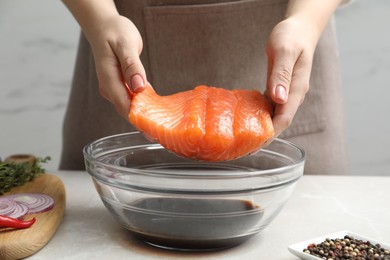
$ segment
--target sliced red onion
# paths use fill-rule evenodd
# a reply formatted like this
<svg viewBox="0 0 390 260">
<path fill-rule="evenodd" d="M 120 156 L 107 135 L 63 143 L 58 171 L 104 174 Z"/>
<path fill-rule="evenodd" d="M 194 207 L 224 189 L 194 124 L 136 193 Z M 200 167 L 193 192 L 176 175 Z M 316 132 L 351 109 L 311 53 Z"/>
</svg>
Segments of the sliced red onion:
<svg viewBox="0 0 390 260">
<path fill-rule="evenodd" d="M 0 198 L 0 215 L 7 215 L 12 213 L 16 207 L 16 202 L 10 199 L 6 198 Z"/>
<path fill-rule="evenodd" d="M 0 215 L 3 215 L 15 218 L 20 218 L 27 214 L 37 213 L 44 212 L 51 209 L 54 205 L 54 201 L 52 197 L 46 194 L 38 193 L 20 193 L 18 194 L 14 194 L 2 197 L 0 197 Z"/>
<path fill-rule="evenodd" d="M 8 198 L 9 197 L 5 197 L 0 199 L 0 215 L 3 215 L 8 216 L 14 218 L 20 218 L 27 214 L 28 210 L 28 206 L 25 205 L 17 202 L 12 199 Z"/>
<path fill-rule="evenodd" d="M 8 215 L 9 217 L 17 219 L 21 218 L 28 213 L 29 210 L 27 206 L 23 204 L 19 203 L 17 203 L 17 207 L 15 209 L 12 213 Z"/>
<path fill-rule="evenodd" d="M 33 213 L 37 213 L 44 212 L 54 207 L 54 201 L 52 197 L 46 194 L 36 193 L 21 193 L 19 194 L 14 194 L 9 196 L 10 198 L 11 199 L 20 204 L 25 204 L 28 208 L 28 214 Z"/>
</svg>

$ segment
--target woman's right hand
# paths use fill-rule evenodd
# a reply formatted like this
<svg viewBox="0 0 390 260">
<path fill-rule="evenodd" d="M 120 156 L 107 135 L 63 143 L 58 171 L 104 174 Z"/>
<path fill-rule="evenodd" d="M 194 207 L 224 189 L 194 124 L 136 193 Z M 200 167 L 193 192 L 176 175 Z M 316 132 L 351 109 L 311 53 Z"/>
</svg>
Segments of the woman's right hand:
<svg viewBox="0 0 390 260">
<path fill-rule="evenodd" d="M 118 14 L 114 0 L 102 0 L 98 1 L 94 0 L 62 0 L 74 16 L 80 25 L 92 48 L 99 85 L 99 90 L 102 96 L 111 102 L 115 107 L 118 113 L 127 119 L 130 108 L 130 98 L 129 91 L 126 86 L 127 85 L 132 92 L 139 92 L 143 90 L 147 81 L 144 67 L 141 62 L 139 56 L 141 54 L 143 45 L 141 36 L 135 25 L 127 18 Z"/>
<path fill-rule="evenodd" d="M 95 61 L 96 71 L 99 84 L 99 90 L 101 95 L 113 104 L 120 115 L 127 119 L 130 107 L 130 98 L 129 91 L 126 86 L 125 81 L 131 92 L 141 92 L 145 87 L 147 80 L 145 70 L 139 56 L 142 52 L 143 44 L 141 36 L 135 25 L 128 19 L 118 14 L 109 17 L 101 24 L 88 32 L 87 37 L 91 45 Z"/>
</svg>

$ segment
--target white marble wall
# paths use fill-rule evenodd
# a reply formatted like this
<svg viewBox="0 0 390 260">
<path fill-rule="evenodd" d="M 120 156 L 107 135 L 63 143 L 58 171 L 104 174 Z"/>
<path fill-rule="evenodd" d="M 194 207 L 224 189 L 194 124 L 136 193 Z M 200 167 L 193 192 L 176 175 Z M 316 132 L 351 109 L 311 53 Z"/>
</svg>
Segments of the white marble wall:
<svg viewBox="0 0 390 260">
<path fill-rule="evenodd" d="M 10 0 L 0 0 L 0 157 L 15 153 L 31 153 L 41 156 L 51 155 L 52 160 L 48 166 L 49 170 L 57 168 L 60 154 L 62 120 L 65 110 L 74 65 L 79 29 L 72 16 L 59 0 L 18 1 Z M 351 168 L 354 174 L 367 174 L 390 175 L 390 154 L 387 148 L 390 144 L 390 121 L 386 112 L 390 112 L 390 103 L 387 99 L 390 95 L 390 84 L 388 80 L 390 71 L 390 35 L 388 27 L 390 23 L 390 0 L 356 0 L 353 4 L 338 10 L 336 15 L 339 38 L 342 75 L 344 86 Z"/>
<path fill-rule="evenodd" d="M 61 133 L 62 121 L 67 101 L 75 57 L 79 30 L 75 21 L 60 0 L 19 1 L 9 0 L 0 0 L 0 7 L 0 142 L 0 156 L 4 158 L 8 155 L 16 153 L 31 153 L 41 156 L 51 155 L 52 160 L 48 168 L 56 169 L 58 164 L 61 145 Z"/>
<path fill-rule="evenodd" d="M 340 8 L 336 14 L 343 84 L 347 119 L 349 151 L 352 170 L 355 174 L 367 174 L 390 175 L 390 125 L 389 115 L 390 109 L 390 103 L 388 98 L 390 94 L 390 83 L 389 79 L 390 73 L 390 0 L 355 0 L 352 4 L 344 8 Z"/>
</svg>

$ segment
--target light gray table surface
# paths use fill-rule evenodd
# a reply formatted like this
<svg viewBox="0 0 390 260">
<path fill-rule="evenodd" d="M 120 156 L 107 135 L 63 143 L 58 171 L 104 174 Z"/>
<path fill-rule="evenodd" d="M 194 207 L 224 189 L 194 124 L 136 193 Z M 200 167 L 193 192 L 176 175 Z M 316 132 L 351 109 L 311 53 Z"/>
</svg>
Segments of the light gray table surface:
<svg viewBox="0 0 390 260">
<path fill-rule="evenodd" d="M 390 177 L 348 176 L 304 176 L 299 180 L 292 196 L 278 216 L 269 226 L 256 236 L 239 246 L 221 251 L 204 253 L 192 253 L 174 252 L 155 248 L 147 245 L 131 237 L 126 230 L 117 223 L 105 208 L 98 195 L 89 176 L 86 172 L 68 171 L 53 172 L 64 181 L 67 194 L 66 210 L 63 221 L 56 233 L 46 246 L 28 259 L 130 259 L 134 260 L 149 259 L 274 259 L 298 259 L 286 249 L 291 244 L 342 230 L 348 230 L 377 240 L 390 245 Z"/>
</svg>

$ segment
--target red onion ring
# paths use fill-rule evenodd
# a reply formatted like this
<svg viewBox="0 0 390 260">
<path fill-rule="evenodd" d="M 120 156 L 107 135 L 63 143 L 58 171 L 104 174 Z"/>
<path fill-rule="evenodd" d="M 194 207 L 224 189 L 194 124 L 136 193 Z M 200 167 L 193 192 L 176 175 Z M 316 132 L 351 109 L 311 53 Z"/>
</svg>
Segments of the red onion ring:
<svg viewBox="0 0 390 260">
<path fill-rule="evenodd" d="M 52 197 L 46 194 L 38 193 L 20 193 L 18 194 L 14 194 L 2 197 L 0 197 L 0 215 L 3 215 L 15 218 L 20 218 L 27 214 L 38 213 L 47 211 L 54 207 L 54 201 Z"/>
<path fill-rule="evenodd" d="M 16 207 L 16 202 L 12 200 L 5 198 L 0 198 L 0 215 L 7 215 L 12 213 Z"/>
<path fill-rule="evenodd" d="M 27 206 L 22 204 L 17 203 L 17 206 L 13 212 L 14 213 L 12 213 L 7 216 L 17 219 L 21 218 L 28 213 L 28 209 L 29 210 Z"/>
<path fill-rule="evenodd" d="M 27 214 L 28 210 L 29 210 L 28 206 L 25 205 L 17 202 L 9 198 L 5 197 L 6 198 L 1 198 L 0 203 L 0 215 L 3 215 L 8 216 L 14 218 L 20 218 Z"/>
</svg>

